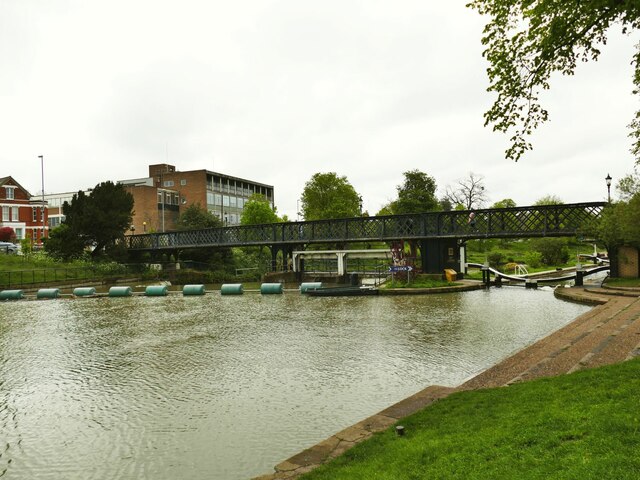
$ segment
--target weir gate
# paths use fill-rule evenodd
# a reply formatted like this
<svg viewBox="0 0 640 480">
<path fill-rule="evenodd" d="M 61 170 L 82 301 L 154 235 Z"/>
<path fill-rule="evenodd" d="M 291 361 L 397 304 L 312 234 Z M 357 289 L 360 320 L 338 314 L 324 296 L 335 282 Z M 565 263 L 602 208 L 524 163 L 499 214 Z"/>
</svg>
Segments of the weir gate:
<svg viewBox="0 0 640 480">
<path fill-rule="evenodd" d="M 348 243 L 409 242 L 421 249 L 422 269 L 425 273 L 441 273 L 446 267 L 460 271 L 460 265 L 464 263 L 464 241 L 471 239 L 550 237 L 583 235 L 592 223 L 599 218 L 607 203 L 601 202 L 585 203 L 535 206 L 465 211 L 431 212 L 417 214 L 382 216 L 224 227 L 206 229 L 130 235 L 125 237 L 125 244 L 129 251 L 172 254 L 176 256 L 180 250 L 206 247 L 210 248 L 252 246 L 269 246 L 274 263 L 278 252 L 282 252 L 284 258 L 291 258 L 293 251 L 305 250 L 309 245 L 328 244 L 332 250 L 338 245 L 342 248 Z"/>
</svg>

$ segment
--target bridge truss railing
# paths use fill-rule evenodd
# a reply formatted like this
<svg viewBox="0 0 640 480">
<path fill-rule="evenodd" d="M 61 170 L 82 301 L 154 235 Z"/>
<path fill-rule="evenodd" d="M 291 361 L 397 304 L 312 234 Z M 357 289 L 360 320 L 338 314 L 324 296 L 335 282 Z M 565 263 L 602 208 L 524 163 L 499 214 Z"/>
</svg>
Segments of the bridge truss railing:
<svg viewBox="0 0 640 480">
<path fill-rule="evenodd" d="M 179 231 L 126 236 L 126 245 L 131 250 L 156 250 L 190 248 L 206 246 L 218 246 L 223 247 L 289 244 L 293 245 L 338 242 L 361 242 L 428 239 L 433 238 L 456 238 L 460 239 L 555 236 L 573 236 L 600 216 L 605 204 L 601 202 L 588 203 L 475 210 L 472 220 L 468 211 L 432 212 L 422 214 L 351 218 L 330 220 L 223 227 L 199 230 Z"/>
</svg>

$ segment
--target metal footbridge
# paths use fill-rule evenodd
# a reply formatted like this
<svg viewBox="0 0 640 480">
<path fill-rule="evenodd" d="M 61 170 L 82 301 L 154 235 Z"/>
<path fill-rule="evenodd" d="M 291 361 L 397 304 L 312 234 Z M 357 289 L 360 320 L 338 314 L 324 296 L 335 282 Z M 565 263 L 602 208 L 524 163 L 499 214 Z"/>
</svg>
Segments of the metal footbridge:
<svg viewBox="0 0 640 480">
<path fill-rule="evenodd" d="M 606 204 L 602 202 L 573 204 L 549 205 L 466 211 L 430 212 L 418 214 L 381 216 L 240 226 L 231 226 L 207 229 L 131 235 L 125 237 L 125 244 L 130 252 L 172 253 L 183 249 L 212 247 L 269 246 L 274 256 L 279 250 L 288 255 L 295 249 L 300 250 L 311 244 L 343 244 L 365 242 L 416 241 L 428 255 L 423 255 L 423 271 L 440 271 L 449 264 L 459 262 L 458 254 L 450 250 L 466 240 L 484 238 L 524 238 L 554 236 L 577 236 L 599 218 Z"/>
<path fill-rule="evenodd" d="M 473 220 L 470 221 L 470 211 L 431 212 L 419 214 L 367 217 L 240 226 L 232 226 L 207 229 L 131 235 L 125 237 L 127 248 L 132 251 L 166 250 L 201 247 L 231 247 L 287 244 L 294 245 L 321 243 L 344 243 L 404 240 L 502 238 L 561 236 L 575 236 L 600 216 L 605 204 L 601 202 L 475 210 Z"/>
</svg>

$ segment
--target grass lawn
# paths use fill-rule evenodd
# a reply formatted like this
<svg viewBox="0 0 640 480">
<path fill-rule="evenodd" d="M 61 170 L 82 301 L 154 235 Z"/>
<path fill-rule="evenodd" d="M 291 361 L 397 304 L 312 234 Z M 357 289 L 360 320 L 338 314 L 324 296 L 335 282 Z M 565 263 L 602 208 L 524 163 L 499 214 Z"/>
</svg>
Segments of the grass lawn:
<svg viewBox="0 0 640 480">
<path fill-rule="evenodd" d="M 640 279 L 636 278 L 607 278 L 605 285 L 613 287 L 640 287 Z"/>
<path fill-rule="evenodd" d="M 380 288 L 434 288 L 447 287 L 461 285 L 460 283 L 450 282 L 435 279 L 418 277 L 413 279 L 408 283 L 404 281 L 400 280 L 396 280 L 385 282 Z"/>
<path fill-rule="evenodd" d="M 640 359 L 615 365 L 501 388 L 457 393 L 401 421 L 406 430 L 405 436 L 399 438 L 391 428 L 358 445 L 330 463 L 299 478 L 306 480 L 446 479 L 640 479 Z"/>
</svg>

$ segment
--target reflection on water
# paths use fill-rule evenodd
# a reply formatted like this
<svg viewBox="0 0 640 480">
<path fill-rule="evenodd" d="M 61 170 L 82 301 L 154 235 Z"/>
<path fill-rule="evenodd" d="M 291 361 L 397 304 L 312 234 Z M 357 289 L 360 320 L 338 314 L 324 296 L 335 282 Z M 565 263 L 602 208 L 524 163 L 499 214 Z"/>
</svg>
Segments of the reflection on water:
<svg viewBox="0 0 640 480">
<path fill-rule="evenodd" d="M 505 289 L 458 294 L 412 297 L 309 298 L 292 293 L 276 296 L 261 295 L 147 298 L 143 297 L 11 302 L 0 304 L 0 479 L 176 479 L 242 479 L 271 471 L 274 464 L 346 427 L 431 384 L 454 385 L 572 320 L 588 308 L 555 300 L 551 292 Z"/>
</svg>

